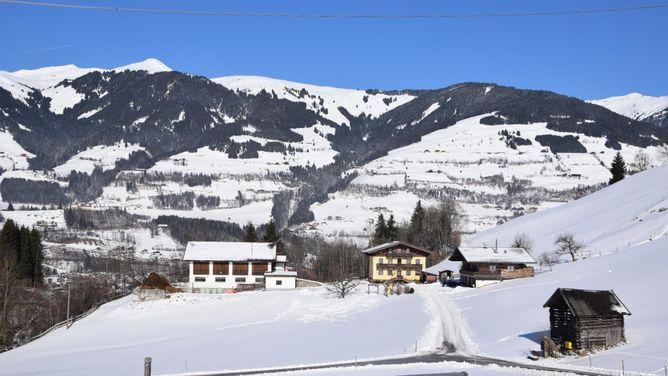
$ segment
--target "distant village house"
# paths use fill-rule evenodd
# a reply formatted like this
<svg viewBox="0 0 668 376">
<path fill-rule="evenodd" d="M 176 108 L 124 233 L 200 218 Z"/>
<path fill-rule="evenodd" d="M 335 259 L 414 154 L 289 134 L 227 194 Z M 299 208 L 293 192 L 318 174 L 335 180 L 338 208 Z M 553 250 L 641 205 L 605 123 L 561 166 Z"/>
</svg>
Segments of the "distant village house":
<svg viewBox="0 0 668 376">
<path fill-rule="evenodd" d="M 449 283 L 454 282 L 459 280 L 460 276 L 459 272 L 461 268 L 462 263 L 448 260 L 444 260 L 430 267 L 426 268 L 423 272 L 423 281 L 427 283 L 432 283 L 436 282 L 443 283 Z"/>
<path fill-rule="evenodd" d="M 183 260 L 189 262 L 189 286 L 193 292 L 221 292 L 231 289 L 236 289 L 243 285 L 262 285 L 267 289 L 294 289 L 296 282 L 296 272 L 287 270 L 285 266 L 286 262 L 286 256 L 276 254 L 276 246 L 271 243 L 247 242 L 229 242 L 197 241 L 188 243 Z"/>
<path fill-rule="evenodd" d="M 426 265 L 426 260 L 430 252 L 416 246 L 400 241 L 395 241 L 376 246 L 362 251 L 366 254 L 368 263 L 368 273 L 369 279 L 375 282 L 383 282 L 393 280 L 402 280 L 408 282 L 419 282 Z"/>
<path fill-rule="evenodd" d="M 488 247 L 475 248 L 473 247 L 460 247 L 450 256 L 449 260 L 462 262 L 460 273 L 461 284 L 465 286 L 474 287 L 480 287 L 503 280 L 530 277 L 534 277 L 534 269 L 531 265 L 536 264 L 535 260 L 527 251 L 522 248 L 510 248 Z"/>
<path fill-rule="evenodd" d="M 558 288 L 543 306 L 549 308 L 550 328 L 550 339 L 562 350 L 590 350 L 609 347 L 626 341 L 624 330 L 624 315 L 631 315 L 630 312 L 613 291 L 597 290 L 587 290 Z"/>
</svg>

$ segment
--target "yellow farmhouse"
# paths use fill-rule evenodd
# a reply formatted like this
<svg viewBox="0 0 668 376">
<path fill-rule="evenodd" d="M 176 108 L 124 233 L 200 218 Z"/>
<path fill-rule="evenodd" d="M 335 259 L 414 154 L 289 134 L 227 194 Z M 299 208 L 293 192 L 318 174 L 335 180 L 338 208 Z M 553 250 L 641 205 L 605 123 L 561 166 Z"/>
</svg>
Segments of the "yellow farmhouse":
<svg viewBox="0 0 668 376">
<path fill-rule="evenodd" d="M 408 282 L 420 280 L 422 271 L 425 269 L 427 256 L 429 256 L 430 252 L 416 246 L 400 241 L 395 241 L 376 246 L 362 251 L 366 254 L 368 262 L 368 275 L 370 280 L 377 282 L 382 282 L 390 280 L 402 279 Z"/>
</svg>

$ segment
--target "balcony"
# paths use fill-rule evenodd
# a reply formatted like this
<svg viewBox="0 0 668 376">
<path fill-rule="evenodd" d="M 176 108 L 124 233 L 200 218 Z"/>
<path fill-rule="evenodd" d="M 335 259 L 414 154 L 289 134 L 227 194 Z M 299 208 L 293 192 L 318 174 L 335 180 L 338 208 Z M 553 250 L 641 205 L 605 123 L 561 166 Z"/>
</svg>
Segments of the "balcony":
<svg viewBox="0 0 668 376">
<path fill-rule="evenodd" d="M 421 271 L 423 270 L 422 265 L 423 264 L 396 264 L 378 263 L 377 262 L 376 267 L 377 270 L 382 269 L 387 270 L 408 269 Z"/>
</svg>

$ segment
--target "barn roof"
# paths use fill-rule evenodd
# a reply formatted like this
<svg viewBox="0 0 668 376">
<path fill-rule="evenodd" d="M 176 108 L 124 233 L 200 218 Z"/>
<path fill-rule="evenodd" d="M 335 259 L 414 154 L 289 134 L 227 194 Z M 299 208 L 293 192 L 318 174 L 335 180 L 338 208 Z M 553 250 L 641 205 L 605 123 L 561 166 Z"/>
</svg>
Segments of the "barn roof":
<svg viewBox="0 0 668 376">
<path fill-rule="evenodd" d="M 363 250 L 364 254 L 372 254 L 377 253 L 390 248 L 397 246 L 402 246 L 411 249 L 411 250 L 421 252 L 426 254 L 430 254 L 431 252 L 424 249 L 408 243 L 401 241 L 394 241 L 379 245 Z"/>
<path fill-rule="evenodd" d="M 527 251 L 522 248 L 480 247 L 458 247 L 449 259 L 451 261 L 465 261 L 469 263 L 496 263 L 519 264 L 536 264 L 535 260 Z"/>
<path fill-rule="evenodd" d="M 630 312 L 613 291 L 601 290 L 587 290 L 564 288 L 558 288 L 548 300 L 543 307 L 557 307 L 565 305 L 576 317 L 591 316 L 607 316 L 614 314 L 631 315 Z"/>
<path fill-rule="evenodd" d="M 183 259 L 185 261 L 236 261 L 259 260 L 276 260 L 276 246 L 272 243 L 248 242 L 226 242 L 204 241 L 192 241 L 187 244 Z"/>
<path fill-rule="evenodd" d="M 424 273 L 433 275 L 437 275 L 441 272 L 446 271 L 452 271 L 458 273 L 461 268 L 461 262 L 451 261 L 446 259 L 432 266 L 425 269 Z"/>
</svg>

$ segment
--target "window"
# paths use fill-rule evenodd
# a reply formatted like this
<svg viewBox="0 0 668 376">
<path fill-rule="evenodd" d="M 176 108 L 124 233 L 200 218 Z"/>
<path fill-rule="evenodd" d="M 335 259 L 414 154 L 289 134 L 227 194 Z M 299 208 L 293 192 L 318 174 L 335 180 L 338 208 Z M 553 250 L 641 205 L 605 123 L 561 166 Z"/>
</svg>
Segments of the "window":
<svg viewBox="0 0 668 376">
<path fill-rule="evenodd" d="M 415 260 L 415 264 L 418 265 L 422 264 L 421 263 L 421 259 L 417 258 Z"/>
<path fill-rule="evenodd" d="M 193 262 L 193 274 L 198 275 L 208 275 L 209 273 L 209 262 Z"/>
<path fill-rule="evenodd" d="M 264 277 L 256 277 L 255 279 L 255 283 L 264 283 L 265 279 Z"/>
<path fill-rule="evenodd" d="M 511 272 L 515 270 L 514 265 L 508 265 L 507 267 L 507 271 L 510 271 Z"/>
<path fill-rule="evenodd" d="M 496 265 L 489 265 L 489 271 L 492 272 L 496 272 Z"/>
<path fill-rule="evenodd" d="M 378 275 L 382 276 L 383 274 L 384 276 L 384 269 L 381 267 L 379 267 L 378 270 Z"/>
<path fill-rule="evenodd" d="M 229 273 L 229 262 L 214 262 L 213 265 L 213 274 L 216 275 L 228 275 Z"/>
<path fill-rule="evenodd" d="M 252 274 L 255 275 L 264 275 L 265 272 L 268 271 L 268 265 L 265 261 L 264 263 L 252 263 Z"/>
<path fill-rule="evenodd" d="M 244 283 L 246 282 L 246 278 L 244 277 L 236 277 L 235 280 L 235 282 L 244 282 Z"/>
<path fill-rule="evenodd" d="M 215 282 L 226 282 L 226 278 L 224 277 L 216 277 L 215 280 Z"/>
<path fill-rule="evenodd" d="M 195 277 L 195 282 L 205 282 L 206 280 L 206 278 L 204 277 Z"/>
<path fill-rule="evenodd" d="M 281 286 L 283 281 L 281 280 L 276 280 L 276 284 L 277 286 Z"/>
<path fill-rule="evenodd" d="M 397 264 L 401 264 L 402 260 L 403 259 L 399 258 L 397 260 Z"/>
<path fill-rule="evenodd" d="M 246 262 L 241 263 L 237 262 L 233 263 L 233 274 L 236 275 L 247 275 L 248 273 L 248 263 Z"/>
</svg>

